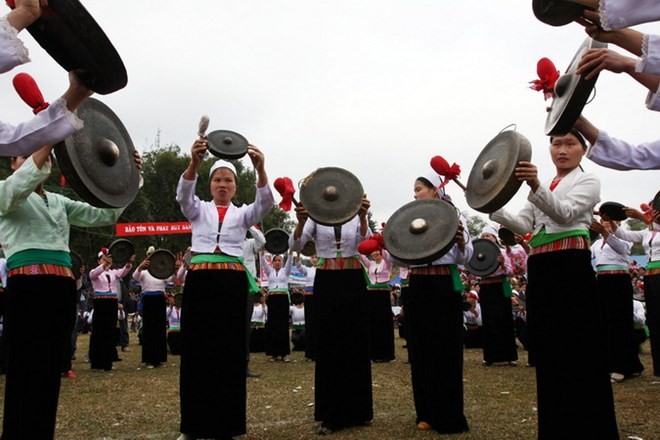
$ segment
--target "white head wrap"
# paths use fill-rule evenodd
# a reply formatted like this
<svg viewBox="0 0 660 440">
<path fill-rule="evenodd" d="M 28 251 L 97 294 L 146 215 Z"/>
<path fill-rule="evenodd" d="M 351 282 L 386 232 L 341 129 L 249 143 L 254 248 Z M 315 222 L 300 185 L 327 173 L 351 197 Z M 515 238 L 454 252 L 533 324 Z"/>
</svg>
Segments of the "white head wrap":
<svg viewBox="0 0 660 440">
<path fill-rule="evenodd" d="M 211 166 L 209 174 L 209 178 L 212 178 L 211 177 L 216 170 L 220 168 L 227 168 L 231 170 L 233 172 L 234 176 L 238 176 L 235 168 L 234 165 L 227 161 L 223 160 L 218 160 Z"/>
<path fill-rule="evenodd" d="M 481 234 L 487 233 L 492 235 L 497 238 L 498 237 L 498 233 L 497 229 L 492 226 L 488 225 L 482 229 Z"/>
<path fill-rule="evenodd" d="M 434 171 L 433 170 L 429 170 L 420 176 L 429 181 L 434 187 L 438 188 L 438 192 L 440 196 L 441 196 L 445 194 L 444 186 L 443 188 L 439 188 L 443 181 L 441 177 Z"/>
</svg>

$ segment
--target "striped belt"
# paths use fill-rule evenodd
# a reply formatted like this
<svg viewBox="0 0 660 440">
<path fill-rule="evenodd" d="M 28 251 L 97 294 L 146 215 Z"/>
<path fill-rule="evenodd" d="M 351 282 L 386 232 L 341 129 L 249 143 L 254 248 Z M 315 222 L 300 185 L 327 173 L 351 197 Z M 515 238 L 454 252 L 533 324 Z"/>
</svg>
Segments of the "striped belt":
<svg viewBox="0 0 660 440">
<path fill-rule="evenodd" d="M 245 271 L 245 266 L 240 263 L 194 263 L 189 266 L 187 270 L 230 270 Z"/>
<path fill-rule="evenodd" d="M 430 266 L 414 267 L 410 269 L 410 273 L 414 275 L 451 275 L 450 267 L 442 265 L 438 265 L 436 266 Z"/>
<path fill-rule="evenodd" d="M 74 279 L 73 271 L 67 267 L 51 264 L 32 264 L 15 268 L 9 271 L 9 277 L 16 275 L 51 275 L 67 277 Z"/>
<path fill-rule="evenodd" d="M 535 247 L 531 251 L 529 255 L 535 255 L 549 252 L 553 252 L 572 249 L 573 250 L 587 250 L 590 248 L 588 238 L 581 236 L 577 236 L 573 237 L 569 237 Z"/>
<path fill-rule="evenodd" d="M 107 295 L 101 294 L 99 295 L 94 295 L 93 298 L 94 300 L 101 299 L 112 299 L 117 300 L 117 296 L 116 294 L 112 295 Z"/>
<path fill-rule="evenodd" d="M 265 327 L 265 323 L 263 322 L 251 322 L 251 328 L 256 329 L 263 328 Z"/>
<path fill-rule="evenodd" d="M 273 291 L 268 291 L 268 295 L 286 295 L 290 292 L 286 291 L 278 290 L 271 290 Z"/>
<path fill-rule="evenodd" d="M 503 282 L 503 277 L 491 277 L 487 278 L 482 278 L 479 280 L 479 284 L 482 285 L 494 284 Z"/>
<path fill-rule="evenodd" d="M 292 324 L 292 329 L 295 330 L 304 330 L 305 328 L 305 324 Z"/>
<path fill-rule="evenodd" d="M 351 257 L 352 258 L 325 258 L 320 266 L 317 266 L 317 269 L 328 270 L 356 269 L 362 269 L 362 265 L 359 259 Z"/>
<path fill-rule="evenodd" d="M 170 327 L 168 330 L 169 333 L 180 332 L 180 327 Z"/>
<path fill-rule="evenodd" d="M 603 275 L 629 275 L 629 272 L 626 270 L 601 270 L 603 271 L 598 271 L 597 274 L 598 276 Z"/>
</svg>

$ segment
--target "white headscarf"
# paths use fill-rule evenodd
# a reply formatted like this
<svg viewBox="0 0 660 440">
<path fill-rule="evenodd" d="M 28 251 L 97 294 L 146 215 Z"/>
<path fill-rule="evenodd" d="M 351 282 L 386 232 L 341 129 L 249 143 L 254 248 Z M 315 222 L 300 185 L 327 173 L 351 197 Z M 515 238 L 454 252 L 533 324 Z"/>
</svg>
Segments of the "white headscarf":
<svg viewBox="0 0 660 440">
<path fill-rule="evenodd" d="M 234 165 L 227 161 L 223 160 L 218 160 L 211 166 L 209 174 L 209 178 L 212 178 L 211 177 L 216 170 L 220 168 L 227 168 L 233 172 L 234 176 L 238 176 L 235 168 Z"/>
</svg>

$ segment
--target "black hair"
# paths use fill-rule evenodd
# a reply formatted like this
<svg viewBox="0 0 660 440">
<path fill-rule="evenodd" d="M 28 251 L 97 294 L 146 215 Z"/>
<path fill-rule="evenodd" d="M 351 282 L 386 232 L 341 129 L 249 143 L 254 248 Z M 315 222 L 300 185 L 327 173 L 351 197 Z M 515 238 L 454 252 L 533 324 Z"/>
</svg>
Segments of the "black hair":
<svg viewBox="0 0 660 440">
<path fill-rule="evenodd" d="M 434 188 L 435 186 L 434 184 L 429 181 L 426 177 L 418 177 L 416 180 L 421 182 L 422 183 L 426 186 L 430 188 Z"/>
<path fill-rule="evenodd" d="M 571 134 L 577 138 L 579 142 L 582 146 L 584 150 L 587 150 L 588 146 L 586 141 L 584 137 L 577 129 L 573 128 L 571 128 L 568 133 L 567 132 L 564 136 L 568 134 Z M 554 138 L 558 136 L 551 136 L 550 138 L 550 142 L 552 143 Z"/>
</svg>

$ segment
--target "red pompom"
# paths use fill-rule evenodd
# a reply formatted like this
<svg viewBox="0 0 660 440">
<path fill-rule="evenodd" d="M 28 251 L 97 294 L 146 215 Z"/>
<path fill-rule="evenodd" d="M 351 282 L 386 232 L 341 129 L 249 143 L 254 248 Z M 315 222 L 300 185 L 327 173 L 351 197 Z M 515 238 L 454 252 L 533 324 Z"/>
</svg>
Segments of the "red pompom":
<svg viewBox="0 0 660 440">
<path fill-rule="evenodd" d="M 375 251 L 382 249 L 378 241 L 373 239 L 374 238 L 370 238 L 358 244 L 358 253 L 365 255 L 369 255 Z"/>
<path fill-rule="evenodd" d="M 540 79 L 530 81 L 530 89 L 538 91 L 543 91 L 545 101 L 553 96 L 555 84 L 561 74 L 556 68 L 552 61 L 547 58 L 541 58 L 537 64 L 537 73 Z"/>
<path fill-rule="evenodd" d="M 443 183 L 438 188 L 443 188 L 449 180 L 456 180 L 460 176 L 461 172 L 460 166 L 455 163 L 450 166 L 446 160 L 441 156 L 434 156 L 431 160 L 431 166 L 434 171 L 445 178 Z"/>
<path fill-rule="evenodd" d="M 39 88 L 32 76 L 26 73 L 19 73 L 13 77 L 13 84 L 15 89 L 21 98 L 33 109 L 33 113 L 36 114 L 45 109 L 49 106 L 49 103 L 45 101 Z"/>
<path fill-rule="evenodd" d="M 295 188 L 292 181 L 289 177 L 279 177 L 274 182 L 274 187 L 282 197 L 282 200 L 279 204 L 280 208 L 286 211 L 290 211 L 293 200 L 293 196 L 295 193 Z"/>
</svg>

